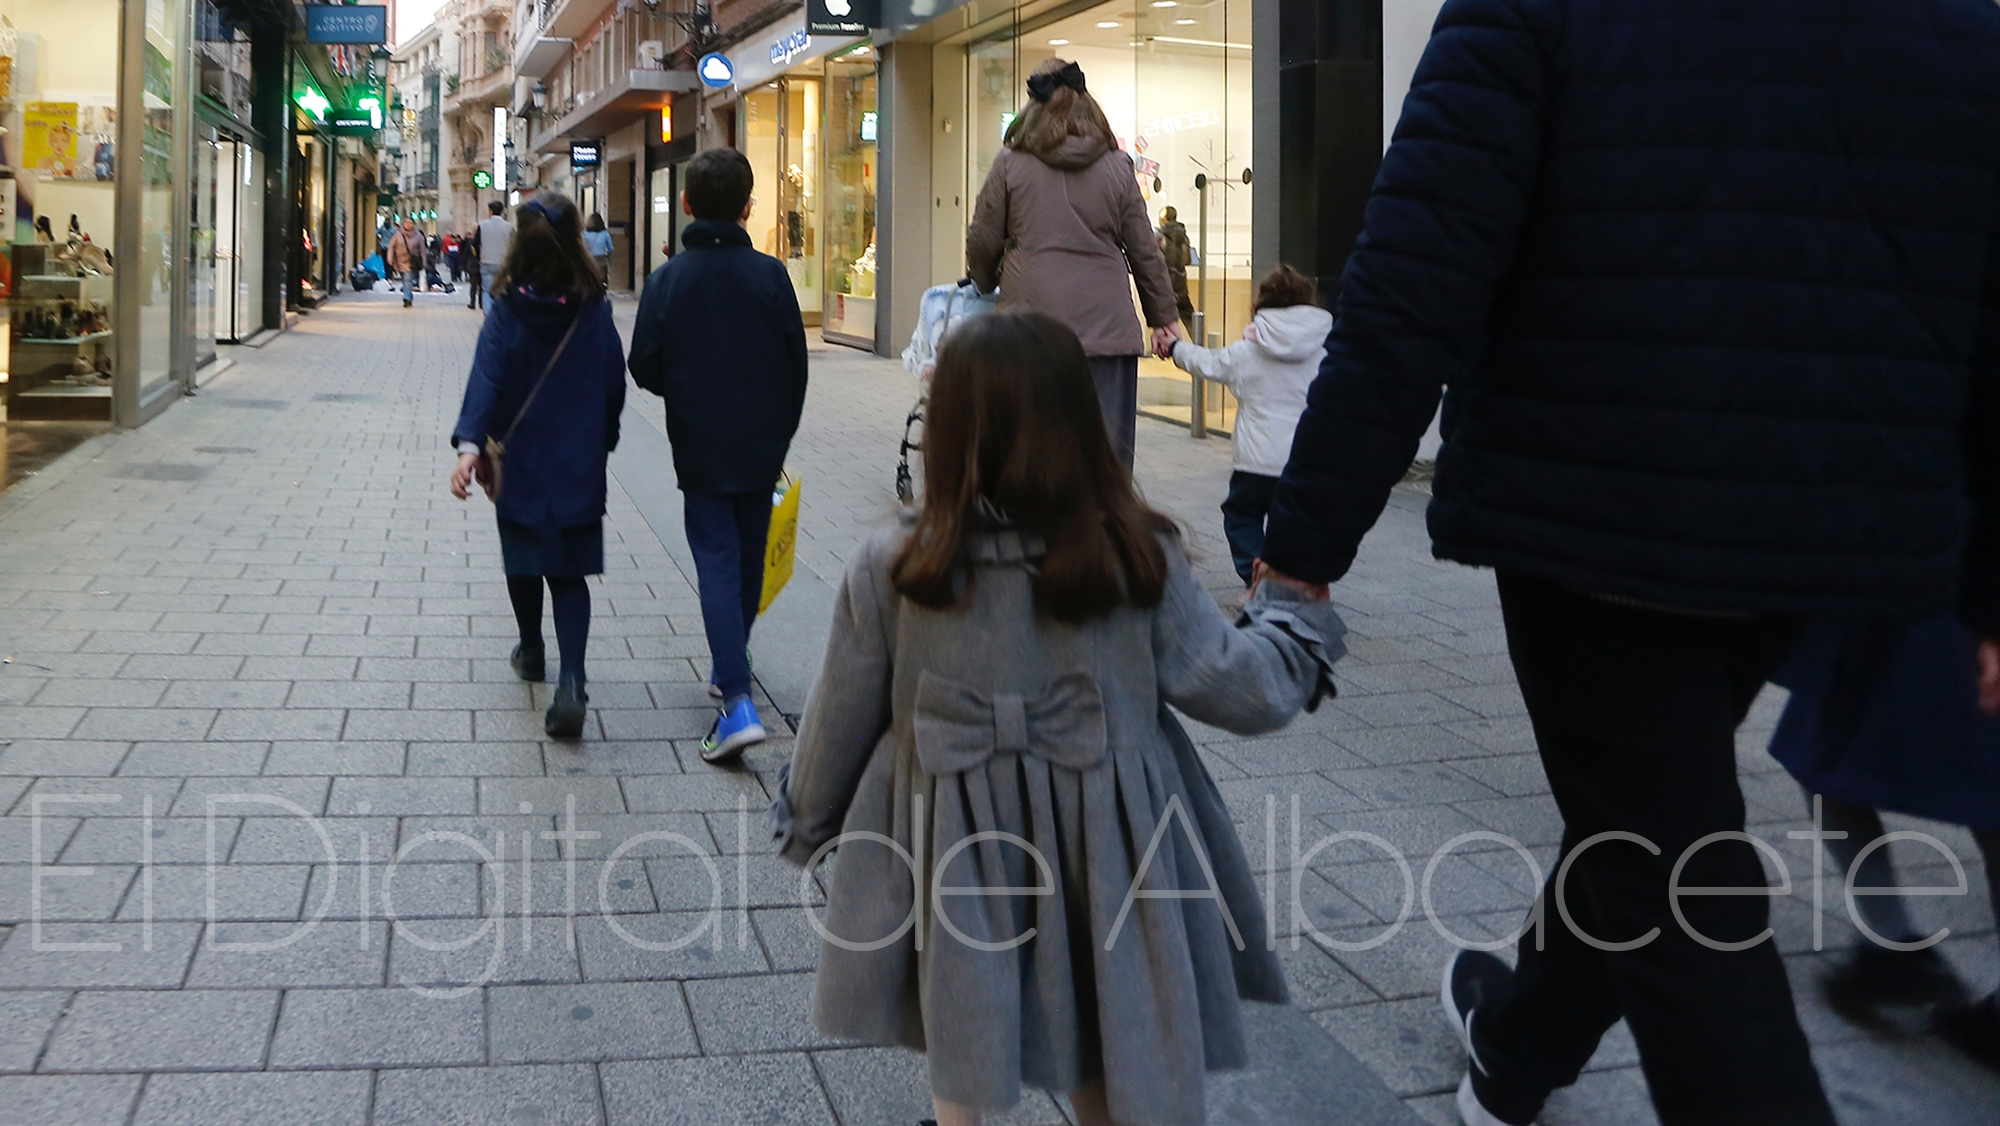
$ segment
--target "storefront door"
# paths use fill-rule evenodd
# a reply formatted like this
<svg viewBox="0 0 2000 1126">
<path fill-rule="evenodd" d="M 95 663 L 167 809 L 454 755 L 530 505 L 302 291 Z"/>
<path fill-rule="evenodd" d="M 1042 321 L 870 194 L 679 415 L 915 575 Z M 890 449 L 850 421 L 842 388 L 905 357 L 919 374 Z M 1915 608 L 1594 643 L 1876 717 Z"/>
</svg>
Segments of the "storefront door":
<svg viewBox="0 0 2000 1126">
<path fill-rule="evenodd" d="M 875 342 L 877 141 L 878 137 L 877 76 L 873 50 L 865 44 L 826 62 L 824 210 L 825 299 L 823 331 L 826 338 L 873 350 Z"/>
<path fill-rule="evenodd" d="M 207 121 L 196 123 L 191 162 L 190 191 L 191 217 L 189 245 L 190 277 L 193 307 L 192 342 L 196 369 L 215 361 L 220 281 L 218 266 L 218 193 L 229 188 L 230 178 L 222 170 L 222 145 L 220 131 Z"/>
<path fill-rule="evenodd" d="M 807 324 L 819 324 L 822 316 L 822 271 L 818 181 L 822 83 L 818 78 L 793 75 L 752 90 L 744 96 L 744 150 L 756 175 L 756 203 L 747 226 L 755 247 L 784 261 Z"/>
</svg>

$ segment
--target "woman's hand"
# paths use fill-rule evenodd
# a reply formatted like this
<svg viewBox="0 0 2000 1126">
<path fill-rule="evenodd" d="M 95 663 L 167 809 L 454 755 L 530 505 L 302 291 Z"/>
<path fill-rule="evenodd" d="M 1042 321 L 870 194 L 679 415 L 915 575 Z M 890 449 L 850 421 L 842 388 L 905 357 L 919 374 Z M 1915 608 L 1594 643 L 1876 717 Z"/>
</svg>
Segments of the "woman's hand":
<svg viewBox="0 0 2000 1126">
<path fill-rule="evenodd" d="M 1175 342 L 1188 339 L 1178 321 L 1163 326 L 1153 328 L 1151 336 L 1151 348 L 1155 357 L 1170 360 Z"/>
<path fill-rule="evenodd" d="M 479 455 L 472 453 L 461 453 L 450 477 L 450 490 L 457 499 L 464 500 L 469 499 L 469 491 L 480 459 Z"/>
</svg>

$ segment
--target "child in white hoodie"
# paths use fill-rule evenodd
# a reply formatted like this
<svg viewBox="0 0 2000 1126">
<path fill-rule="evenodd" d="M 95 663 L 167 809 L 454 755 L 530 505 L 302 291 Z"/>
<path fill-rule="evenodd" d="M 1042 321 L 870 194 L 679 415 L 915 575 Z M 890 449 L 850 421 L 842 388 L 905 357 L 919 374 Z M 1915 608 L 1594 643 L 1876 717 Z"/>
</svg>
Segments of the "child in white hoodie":
<svg viewBox="0 0 2000 1126">
<path fill-rule="evenodd" d="M 1216 351 L 1182 340 L 1173 345 L 1172 359 L 1181 369 L 1232 388 L 1240 403 L 1232 444 L 1233 471 L 1223 508 L 1224 528 L 1236 570 L 1248 586 L 1265 541 L 1265 523 L 1278 479 L 1288 459 L 1295 431 L 1306 404 L 1308 389 L 1325 355 L 1324 343 L 1334 322 L 1331 313 L 1315 304 L 1314 281 L 1282 263 L 1260 281 L 1249 325 L 1240 340 Z"/>
</svg>

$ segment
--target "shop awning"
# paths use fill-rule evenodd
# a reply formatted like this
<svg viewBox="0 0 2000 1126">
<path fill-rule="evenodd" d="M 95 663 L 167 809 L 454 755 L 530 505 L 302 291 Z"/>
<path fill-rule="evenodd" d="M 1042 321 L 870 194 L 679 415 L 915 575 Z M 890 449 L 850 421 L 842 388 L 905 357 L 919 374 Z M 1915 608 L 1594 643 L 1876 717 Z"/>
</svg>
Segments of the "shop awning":
<svg viewBox="0 0 2000 1126">
<path fill-rule="evenodd" d="M 544 152 L 566 147 L 570 137 L 601 137 L 667 105 L 670 94 L 692 92 L 699 84 L 692 70 L 634 69 L 626 72 L 624 78 L 573 109 L 545 130 L 536 132 L 531 147 L 535 152 Z"/>
</svg>

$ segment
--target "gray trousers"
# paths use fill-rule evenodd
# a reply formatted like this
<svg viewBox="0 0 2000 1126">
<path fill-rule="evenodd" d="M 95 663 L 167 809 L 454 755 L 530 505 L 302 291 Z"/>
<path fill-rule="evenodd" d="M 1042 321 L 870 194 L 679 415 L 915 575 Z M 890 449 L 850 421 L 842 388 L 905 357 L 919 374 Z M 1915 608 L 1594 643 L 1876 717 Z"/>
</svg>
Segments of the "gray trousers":
<svg viewBox="0 0 2000 1126">
<path fill-rule="evenodd" d="M 1136 387 L 1138 356 L 1092 356 L 1087 359 L 1107 430 L 1114 450 L 1129 472 L 1133 466 L 1136 435 L 1137 391 Z"/>
</svg>

